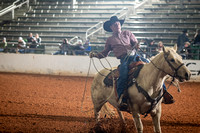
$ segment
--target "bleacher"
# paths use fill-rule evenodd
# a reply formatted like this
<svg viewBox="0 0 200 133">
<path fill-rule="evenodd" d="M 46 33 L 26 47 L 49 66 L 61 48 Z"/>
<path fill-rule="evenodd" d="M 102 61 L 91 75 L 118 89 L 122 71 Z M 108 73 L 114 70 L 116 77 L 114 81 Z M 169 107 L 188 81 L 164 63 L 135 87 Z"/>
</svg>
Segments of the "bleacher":
<svg viewBox="0 0 200 133">
<path fill-rule="evenodd" d="M 115 2 L 115 4 L 112 2 L 96 2 L 87 1 L 89 2 L 78 1 L 78 3 L 74 5 L 73 9 L 70 2 L 61 1 L 53 1 L 49 2 L 46 0 L 39 0 L 35 3 L 30 3 L 30 10 L 23 16 L 18 18 L 8 25 L 4 25 L 1 29 L 1 33 L 0 36 L 1 38 L 5 36 L 9 42 L 16 44 L 19 36 L 23 37 L 25 39 L 31 31 L 33 34 L 38 33 L 42 39 L 42 45 L 45 45 L 46 48 L 49 49 L 58 47 L 58 44 L 61 43 L 63 38 L 67 38 L 69 40 L 75 36 L 82 37 L 80 38 L 85 39 L 86 30 L 100 21 L 104 21 L 108 19 L 113 14 L 117 11 L 124 7 L 124 5 L 129 6 L 131 1 L 127 2 Z M 48 51 L 45 53 L 51 53 L 54 51 Z"/>
<path fill-rule="evenodd" d="M 63 38 L 67 38 L 69 40 L 77 35 L 85 41 L 85 36 L 87 29 L 93 26 L 99 22 L 108 20 L 111 16 L 125 7 L 125 12 L 133 8 L 133 6 L 138 4 L 144 0 L 137 1 L 135 0 L 88 0 L 77 0 L 77 3 L 72 7 L 72 3 L 62 0 L 37 0 L 36 4 L 35 2 L 31 1 L 29 10 L 21 16 L 14 20 L 9 24 L 4 25 L 0 30 L 0 42 L 5 36 L 10 44 L 16 44 L 19 36 L 22 36 L 25 40 L 30 32 L 34 33 L 32 34 L 38 33 L 42 39 L 42 44 L 46 50 L 44 53 L 49 54 L 57 50 L 58 48 L 58 44 L 61 43 Z M 181 6 L 178 0 L 174 0 L 167 3 L 163 0 L 162 0 L 151 3 L 152 4 L 147 3 L 143 6 L 136 10 L 136 14 L 129 14 L 129 16 L 122 16 L 127 18 L 122 28 L 124 30 L 131 30 L 139 41 L 148 38 L 153 38 L 156 42 L 161 41 L 167 46 L 173 46 L 176 42 L 178 36 L 184 28 L 189 30 L 189 38 L 192 39 L 196 31 L 196 30 L 200 28 L 200 14 L 199 16 L 200 8 L 200 1 L 196 0 L 192 1 L 187 0 L 183 0 L 183 4 Z M 100 31 L 90 36 L 91 46 L 92 44 L 92 50 L 102 50 L 104 46 L 106 40 L 110 33 Z M 121 15 L 119 12 L 115 15 Z"/>
<path fill-rule="evenodd" d="M 161 1 L 155 3 L 155 2 L 150 5 L 146 5 L 142 7 L 137 10 L 136 14 L 131 14 L 122 27 L 122 29 L 124 29 L 131 30 L 135 35 L 138 40 L 141 41 L 147 38 L 154 39 L 157 44 L 160 40 L 161 41 L 163 42 L 165 46 L 173 46 L 177 43 L 177 39 L 180 34 L 181 34 L 183 29 L 188 29 L 189 33 L 189 38 L 192 40 L 196 32 L 196 30 L 200 28 L 200 13 L 199 15 L 200 9 L 200 1 L 197 0 L 195 1 L 188 2 L 188 0 L 183 0 L 183 4 L 181 7 L 179 1 L 175 1 L 175 0 L 168 3 L 164 2 L 166 1 L 161 0 Z M 104 41 L 104 44 L 106 40 L 110 35 L 110 33 L 105 33 L 107 34 L 102 34 L 97 37 L 99 43 Z M 193 50 L 197 53 L 199 53 L 199 46 L 198 48 L 197 46 L 198 50 Z M 199 57 L 198 57 L 194 59 L 199 59 Z"/>
<path fill-rule="evenodd" d="M 180 34 L 183 29 L 188 29 L 189 31 L 190 38 L 193 38 L 194 34 L 195 34 L 197 29 L 200 27 L 200 15 L 199 13 L 200 9 L 194 7 L 198 7 L 197 4 L 200 5 L 200 2 L 196 3 L 188 4 L 184 3 L 184 7 L 183 8 L 179 8 L 179 3 L 176 1 L 168 4 L 163 2 L 161 3 L 154 3 L 151 5 L 146 5 L 138 10 L 136 15 L 131 15 L 128 20 L 126 20 L 122 28 L 131 30 L 136 36 L 136 37 L 140 39 L 147 38 L 153 38 L 158 41 L 162 41 L 166 44 L 170 46 L 170 45 L 174 45 L 174 43 L 176 43 L 177 36 Z M 176 8 L 176 10 L 171 10 L 172 7 L 172 9 Z M 107 38 L 107 35 L 103 37 Z M 183 2 L 187 2 L 186 0 Z M 102 37 L 99 38 L 102 39 Z"/>
</svg>

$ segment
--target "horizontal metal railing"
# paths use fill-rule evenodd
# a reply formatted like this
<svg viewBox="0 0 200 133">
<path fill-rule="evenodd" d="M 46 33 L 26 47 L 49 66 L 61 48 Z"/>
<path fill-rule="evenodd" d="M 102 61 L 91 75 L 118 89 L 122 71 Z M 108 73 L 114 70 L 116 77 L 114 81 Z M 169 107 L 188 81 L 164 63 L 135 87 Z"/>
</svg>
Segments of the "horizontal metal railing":
<svg viewBox="0 0 200 133">
<path fill-rule="evenodd" d="M 137 8 L 138 9 L 146 4 L 147 2 L 150 3 L 153 1 L 149 0 L 144 0 L 144 1 L 137 5 L 133 6 L 133 13 L 135 16 L 137 12 Z"/>
<path fill-rule="evenodd" d="M 15 16 L 14 11 L 15 9 L 20 7 L 25 4 L 27 4 L 27 7 L 29 7 L 29 0 L 23 1 L 25 2 L 21 2 L 20 4 L 16 4 L 21 1 L 19 0 L 15 0 L 17 1 L 13 2 L 13 4 L 5 8 L 0 11 L 0 16 L 2 16 L 8 13 L 8 12 L 12 12 L 12 19 L 14 19 L 14 14 Z"/>
<path fill-rule="evenodd" d="M 88 37 L 101 30 L 103 26 L 102 27 L 103 22 L 101 21 L 98 23 L 86 30 L 86 39 L 87 41 Z M 96 28 L 96 30 L 91 33 L 89 33 L 90 30 L 95 29 Z M 96 27 L 98 27 L 99 25 L 99 28 Z"/>
<path fill-rule="evenodd" d="M 69 41 L 70 44 L 75 45 L 77 42 L 78 41 L 74 42 L 75 39 L 78 39 L 78 36 L 74 36 L 76 37 L 71 38 Z"/>
<path fill-rule="evenodd" d="M 101 21 L 98 23 L 86 30 L 86 35 L 85 39 L 87 40 L 89 36 L 90 36 L 98 32 L 98 31 L 102 30 L 103 26 L 103 22 Z M 126 12 L 122 14 L 121 13 L 127 9 L 126 7 L 123 8 L 110 16 L 114 16 L 120 14 L 119 16 L 119 18 L 123 17 L 126 13 Z M 91 30 L 95 30 L 93 31 L 90 33 L 89 33 Z"/>
</svg>

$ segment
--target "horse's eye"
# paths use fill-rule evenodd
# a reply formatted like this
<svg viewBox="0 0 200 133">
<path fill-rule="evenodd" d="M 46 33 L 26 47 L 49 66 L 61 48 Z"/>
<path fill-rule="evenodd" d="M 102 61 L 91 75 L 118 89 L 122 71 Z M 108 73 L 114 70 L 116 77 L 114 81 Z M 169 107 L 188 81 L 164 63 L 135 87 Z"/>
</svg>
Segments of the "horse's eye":
<svg viewBox="0 0 200 133">
<path fill-rule="evenodd" d="M 175 62 L 175 60 L 173 59 L 169 60 L 172 62 Z"/>
</svg>

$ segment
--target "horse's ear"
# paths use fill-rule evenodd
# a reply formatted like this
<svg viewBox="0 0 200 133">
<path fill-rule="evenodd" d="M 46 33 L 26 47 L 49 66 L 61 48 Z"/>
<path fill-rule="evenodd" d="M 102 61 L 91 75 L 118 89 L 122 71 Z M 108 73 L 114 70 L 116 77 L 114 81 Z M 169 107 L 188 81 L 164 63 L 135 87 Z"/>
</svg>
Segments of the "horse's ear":
<svg viewBox="0 0 200 133">
<path fill-rule="evenodd" d="M 166 53 L 166 50 L 164 45 L 163 48 L 163 52 Z"/>
<path fill-rule="evenodd" d="M 176 52 L 177 50 L 177 44 L 175 44 L 173 48 Z"/>
</svg>

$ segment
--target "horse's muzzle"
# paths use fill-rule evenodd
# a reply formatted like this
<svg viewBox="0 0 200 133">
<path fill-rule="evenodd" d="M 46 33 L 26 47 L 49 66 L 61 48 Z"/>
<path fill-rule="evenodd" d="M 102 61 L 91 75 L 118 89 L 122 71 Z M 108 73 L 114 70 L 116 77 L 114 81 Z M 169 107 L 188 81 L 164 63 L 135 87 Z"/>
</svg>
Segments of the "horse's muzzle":
<svg viewBox="0 0 200 133">
<path fill-rule="evenodd" d="M 185 79 L 188 80 L 190 79 L 191 75 L 191 73 L 185 73 Z"/>
<path fill-rule="evenodd" d="M 191 74 L 190 72 L 186 72 L 185 75 L 181 76 L 179 76 L 176 78 L 180 81 L 178 82 L 184 82 L 186 80 L 190 80 Z"/>
</svg>

